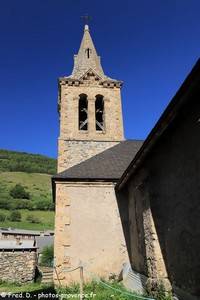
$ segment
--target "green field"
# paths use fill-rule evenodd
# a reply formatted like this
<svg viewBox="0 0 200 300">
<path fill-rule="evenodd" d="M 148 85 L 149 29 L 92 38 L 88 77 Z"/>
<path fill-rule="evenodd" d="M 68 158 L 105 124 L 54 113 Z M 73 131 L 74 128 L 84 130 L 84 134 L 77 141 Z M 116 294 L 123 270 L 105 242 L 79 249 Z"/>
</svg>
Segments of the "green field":
<svg viewBox="0 0 200 300">
<path fill-rule="evenodd" d="M 19 222 L 12 222 L 8 220 L 4 221 L 5 222 L 0 222 L 0 227 L 9 227 L 21 229 L 40 230 L 52 229 L 53 231 L 54 227 L 54 212 L 52 211 L 41 211 L 35 210 L 37 211 L 32 211 L 20 209 L 19 211 L 20 211 L 22 216 L 22 220 Z M 30 223 L 26 221 L 26 217 L 30 214 L 36 216 L 40 219 L 41 223 L 37 224 Z M 8 216 L 10 214 L 10 210 L 0 209 L 0 212 Z"/>
<path fill-rule="evenodd" d="M 9 201 L 15 202 L 17 199 L 11 199 L 9 193 L 10 189 L 16 185 L 16 184 L 20 184 L 24 186 L 26 190 L 30 193 L 31 199 L 37 199 L 37 201 L 52 201 L 51 184 L 51 175 L 45 174 L 17 172 L 2 172 L 0 175 L 0 199 L 9 199 Z M 22 216 L 21 222 L 11 222 L 7 217 L 7 220 L 3 222 L 0 222 L 0 227 L 9 227 L 25 229 L 41 230 L 46 229 L 54 229 L 54 211 L 35 210 L 19 209 Z M 25 219 L 29 215 L 33 215 L 38 217 L 41 223 L 38 224 L 30 223 Z M 4 209 L 0 209 L 0 213 L 5 214 L 3 215 L 9 216 L 11 210 Z M 26 201 L 31 201 L 30 199 Z"/>
<path fill-rule="evenodd" d="M 51 175 L 45 174 L 36 173 L 14 172 L 1 172 L 0 175 L 0 197 L 3 197 L 3 195 L 8 195 L 11 188 L 15 186 L 15 184 L 20 184 L 24 186 L 27 191 L 34 197 L 40 197 L 51 198 Z"/>
<path fill-rule="evenodd" d="M 4 218 L 6 217 L 5 221 L 0 220 L 0 227 L 11 227 L 15 228 L 39 230 L 54 229 L 54 210 L 52 197 L 51 174 L 56 172 L 56 160 L 45 156 L 5 150 L 0 150 L 0 213 Z M 29 195 L 29 199 L 15 199 L 10 192 L 17 184 L 20 184 Z M 9 220 L 11 212 L 17 210 L 21 213 L 21 222 L 13 222 Z M 40 221 L 35 223 L 26 220 L 28 215 L 35 217 Z M 36 173 L 32 171 L 36 169 Z"/>
</svg>

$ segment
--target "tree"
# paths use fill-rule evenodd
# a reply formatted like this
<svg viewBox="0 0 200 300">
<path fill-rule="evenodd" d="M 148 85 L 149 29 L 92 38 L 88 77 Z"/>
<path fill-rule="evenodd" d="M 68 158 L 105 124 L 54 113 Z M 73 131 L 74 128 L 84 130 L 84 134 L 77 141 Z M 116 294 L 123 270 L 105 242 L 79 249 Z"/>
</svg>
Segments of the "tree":
<svg viewBox="0 0 200 300">
<path fill-rule="evenodd" d="M 40 219 L 38 217 L 31 214 L 27 216 L 26 220 L 31 223 L 36 223 L 34 224 L 40 223 Z"/>
<path fill-rule="evenodd" d="M 10 220 L 11 221 L 16 222 L 20 222 L 21 220 L 21 213 L 19 211 L 15 210 L 16 211 L 12 211 L 9 218 Z"/>
<path fill-rule="evenodd" d="M 40 264 L 41 266 L 52 267 L 53 265 L 54 253 L 54 249 L 53 245 L 49 246 L 44 247 L 41 254 L 42 254 Z"/>
<path fill-rule="evenodd" d="M 24 187 L 20 184 L 16 184 L 15 187 L 13 187 L 10 191 L 10 195 L 15 199 L 30 199 L 30 195 L 29 193 L 25 191 Z"/>
</svg>

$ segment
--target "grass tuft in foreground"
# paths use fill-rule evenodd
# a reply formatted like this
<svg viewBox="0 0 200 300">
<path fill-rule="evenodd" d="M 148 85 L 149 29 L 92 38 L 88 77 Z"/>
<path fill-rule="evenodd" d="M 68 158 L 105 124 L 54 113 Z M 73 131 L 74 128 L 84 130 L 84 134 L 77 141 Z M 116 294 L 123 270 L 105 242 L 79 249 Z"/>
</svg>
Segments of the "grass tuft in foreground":
<svg viewBox="0 0 200 300">
<path fill-rule="evenodd" d="M 0 293 L 4 292 L 11 293 L 17 293 L 34 292 L 39 290 L 43 290 L 45 291 L 46 289 L 53 288 L 52 285 L 48 285 L 39 283 L 30 283 L 22 284 L 15 282 L 11 283 L 9 282 L 5 282 L 1 281 L 0 284 Z"/>
<path fill-rule="evenodd" d="M 112 282 L 100 281 L 101 282 L 92 281 L 92 282 L 84 284 L 83 292 L 85 296 L 86 299 L 104 300 L 108 300 L 112 299 L 117 300 L 142 300 L 142 296 L 131 292 L 125 289 L 123 285 L 120 283 L 116 282 Z M 75 284 L 68 287 L 62 288 L 58 288 L 57 290 L 60 295 L 62 295 L 61 299 L 69 299 L 69 295 L 73 295 L 73 299 L 80 299 L 79 295 L 80 291 L 80 288 L 78 284 Z M 162 295 L 158 293 L 155 299 L 156 300 L 172 300 L 172 296 L 165 296 L 163 293 Z M 144 296 L 144 299 L 152 299 L 152 297 L 150 296 Z"/>
</svg>

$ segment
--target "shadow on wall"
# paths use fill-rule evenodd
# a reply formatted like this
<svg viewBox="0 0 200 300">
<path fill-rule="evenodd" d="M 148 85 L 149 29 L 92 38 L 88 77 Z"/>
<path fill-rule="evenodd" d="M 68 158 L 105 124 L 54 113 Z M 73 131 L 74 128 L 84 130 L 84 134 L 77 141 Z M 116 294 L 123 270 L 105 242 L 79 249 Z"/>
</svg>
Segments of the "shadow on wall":
<svg viewBox="0 0 200 300">
<path fill-rule="evenodd" d="M 200 114 L 199 89 L 197 93 L 193 93 L 188 103 L 184 105 L 173 123 L 167 129 L 151 150 L 142 167 L 149 178 L 143 184 L 146 190 L 145 195 L 138 193 L 138 182 L 141 181 L 141 167 L 137 171 L 117 194 L 118 204 L 121 217 L 129 255 L 132 266 L 138 272 L 148 275 L 147 266 L 146 248 L 148 243 L 146 245 L 144 234 L 145 226 L 143 218 L 147 203 L 151 212 L 163 258 L 169 279 L 173 286 L 182 293 L 189 294 L 195 299 L 200 299 L 200 204 L 199 200 L 200 196 L 200 141 L 199 137 L 200 131 L 200 126 L 198 122 Z M 149 263 L 153 264 L 153 260 Z"/>
<path fill-rule="evenodd" d="M 136 205 L 136 193 L 134 193 L 134 197 L 129 198 L 130 193 L 129 188 L 125 188 L 119 192 L 116 192 L 117 201 L 121 219 L 124 234 L 129 257 L 132 267 L 136 271 L 148 277 L 148 272 L 146 264 L 147 259 L 146 258 L 146 251 L 144 242 L 143 211 L 142 204 Z"/>
<path fill-rule="evenodd" d="M 150 173 L 148 186 L 151 209 L 164 259 L 170 280 L 172 284 L 193 295 L 200 297 L 200 221 L 200 205 L 199 201 L 200 195 L 200 150 L 199 152 L 200 145 L 199 132 L 200 128 L 197 122 L 200 114 L 200 104 L 198 100 L 200 93 L 199 88 L 196 94 L 194 92 L 188 104 L 183 107 L 181 112 L 174 123 L 169 128 L 165 135 L 161 138 L 148 162 L 149 173 Z"/>
</svg>

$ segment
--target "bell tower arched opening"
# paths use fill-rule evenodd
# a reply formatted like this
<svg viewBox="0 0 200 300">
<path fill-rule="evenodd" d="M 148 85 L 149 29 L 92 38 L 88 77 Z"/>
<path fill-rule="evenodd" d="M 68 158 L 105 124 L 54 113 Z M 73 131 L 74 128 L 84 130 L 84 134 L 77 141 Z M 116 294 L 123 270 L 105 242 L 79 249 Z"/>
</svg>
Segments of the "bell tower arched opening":
<svg viewBox="0 0 200 300">
<path fill-rule="evenodd" d="M 79 97 L 79 130 L 85 131 L 88 130 L 88 104 L 87 95 L 85 94 L 80 94 Z"/>
<path fill-rule="evenodd" d="M 101 95 L 96 95 L 95 106 L 95 113 L 96 127 L 96 131 L 104 131 L 105 129 L 105 124 L 104 107 L 104 103 L 103 96 Z"/>
</svg>

